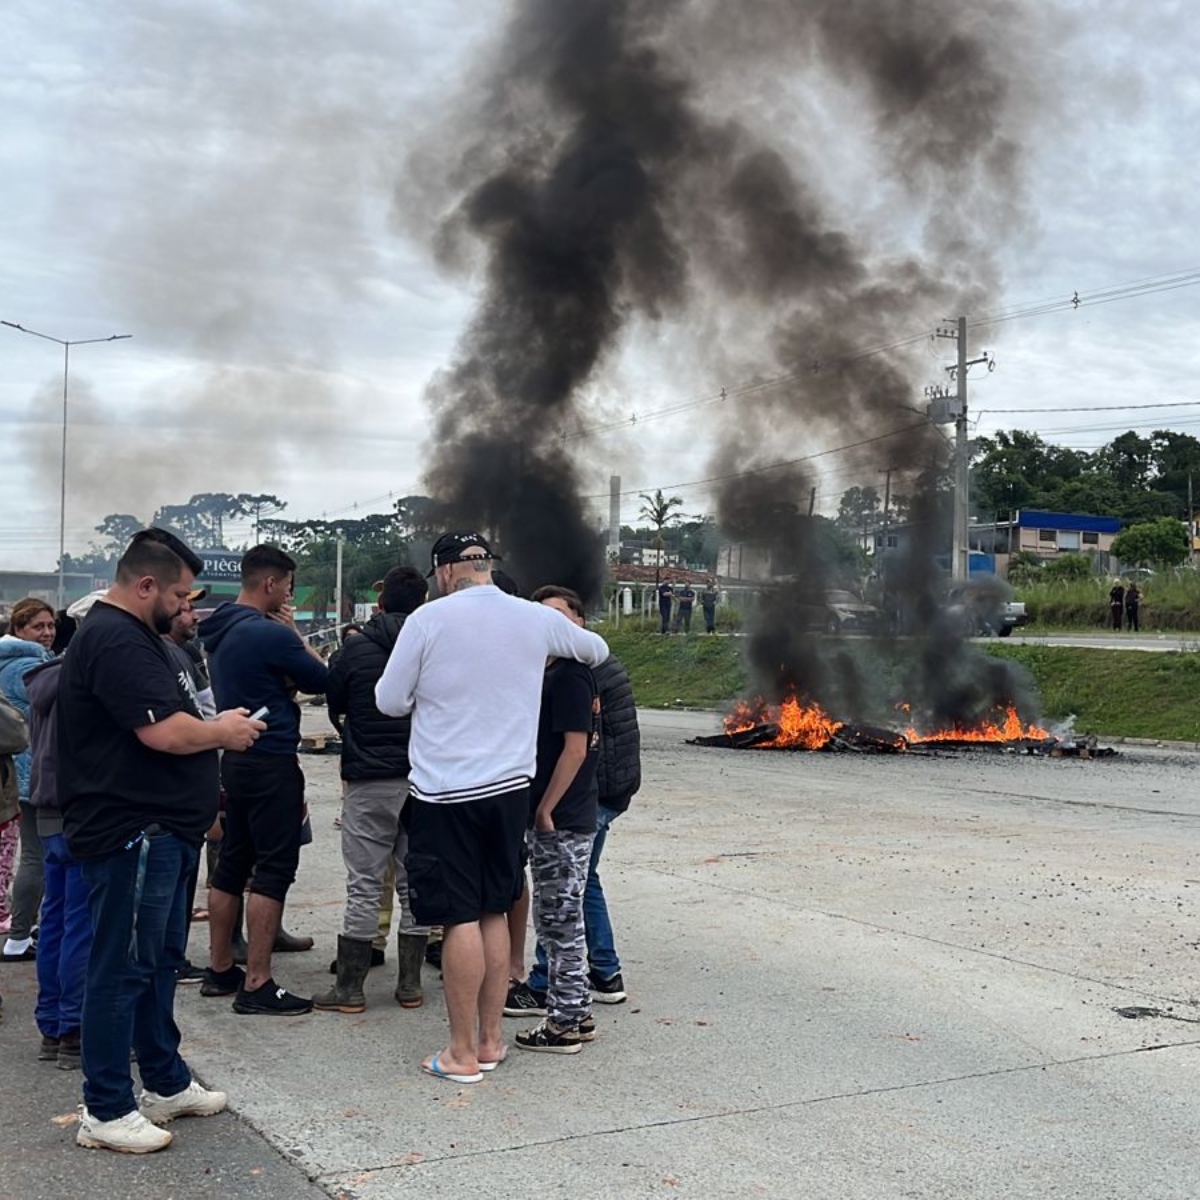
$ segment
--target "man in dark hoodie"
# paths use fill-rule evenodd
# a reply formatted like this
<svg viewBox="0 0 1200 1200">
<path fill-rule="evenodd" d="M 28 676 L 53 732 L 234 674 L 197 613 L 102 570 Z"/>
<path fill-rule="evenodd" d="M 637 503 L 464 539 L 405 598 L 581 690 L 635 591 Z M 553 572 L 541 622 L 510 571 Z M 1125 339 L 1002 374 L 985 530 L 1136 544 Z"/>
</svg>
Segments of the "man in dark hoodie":
<svg viewBox="0 0 1200 1200">
<path fill-rule="evenodd" d="M 409 566 L 388 571 L 379 594 L 379 612 L 361 629 L 361 635 L 347 641 L 331 666 L 326 692 L 330 720 L 342 733 L 341 775 L 346 782 L 341 831 L 343 856 L 347 873 L 347 900 L 342 933 L 338 939 L 335 987 L 313 1001 L 317 1009 L 354 1013 L 365 1010 L 364 982 L 371 963 L 372 941 L 377 931 L 381 896 L 389 862 L 393 864 L 402 917 L 397 942 L 399 974 L 395 997 L 402 1007 L 419 1007 L 423 1001 L 420 973 L 429 930 L 414 923 L 409 902 L 404 862 L 409 840 L 400 818 L 408 795 L 410 717 L 388 717 L 379 712 L 374 693 L 407 615 L 423 604 L 429 587 L 420 572 Z"/>
<path fill-rule="evenodd" d="M 201 639 L 208 654 L 218 708 L 233 702 L 254 712 L 265 709 L 266 730 L 248 752 L 224 755 L 221 778 L 226 794 L 226 832 L 209 892 L 210 964 L 204 978 L 204 995 L 235 995 L 233 1011 L 245 1014 L 296 1015 L 310 1011 L 313 1003 L 278 986 L 272 977 L 271 958 L 281 924 L 284 903 L 298 867 L 304 809 L 304 777 L 299 763 L 300 711 L 293 696 L 297 689 L 313 694 L 324 693 L 328 674 L 324 661 L 299 637 L 290 610 L 296 562 L 276 547 L 261 544 L 246 552 L 241 565 L 241 588 L 236 602 L 221 604 L 203 621 Z M 246 972 L 233 964 L 231 937 L 247 882 L 251 890 L 246 906 L 248 951 Z"/>
</svg>

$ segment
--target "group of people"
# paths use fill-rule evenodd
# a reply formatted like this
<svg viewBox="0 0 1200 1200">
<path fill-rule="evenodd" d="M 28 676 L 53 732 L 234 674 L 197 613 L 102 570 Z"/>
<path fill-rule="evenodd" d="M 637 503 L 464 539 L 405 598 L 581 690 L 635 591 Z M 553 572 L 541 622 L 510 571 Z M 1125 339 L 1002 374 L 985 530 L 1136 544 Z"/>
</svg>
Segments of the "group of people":
<svg viewBox="0 0 1200 1200">
<path fill-rule="evenodd" d="M 693 614 L 696 601 L 699 597 L 705 623 L 705 632 L 711 634 L 716 631 L 716 610 L 719 598 L 715 580 L 709 579 L 699 595 L 689 582 L 676 585 L 667 580 L 662 581 L 657 585 L 656 592 L 661 622 L 662 635 L 681 632 L 690 633 Z"/>
<path fill-rule="evenodd" d="M 1135 581 L 1125 584 L 1118 579 L 1110 590 L 1109 596 L 1111 621 L 1113 630 L 1120 631 L 1124 627 L 1131 632 L 1139 632 L 1139 615 L 1141 600 L 1141 593 Z"/>
<path fill-rule="evenodd" d="M 433 547 L 431 571 L 441 598 L 427 604 L 428 580 L 410 566 L 391 569 L 380 585 L 378 611 L 327 665 L 298 635 L 290 609 L 296 563 L 274 546 L 255 546 L 242 558 L 240 594 L 200 622 L 196 648 L 199 558 L 169 531 L 138 533 L 119 561 L 113 587 L 72 607 L 80 627 L 63 655 L 54 658 L 40 633 L 18 689 L 0 672 L 0 687 L 18 706 L 0 709 L 0 770 L 27 720 L 29 780 L 4 789 L 21 793 L 19 813 L 1 823 L 25 833 L 26 804 L 43 830 L 41 936 L 20 951 L 37 962 L 40 1057 L 83 1069 L 83 1104 L 76 1140 L 81 1145 L 143 1154 L 169 1145 L 172 1119 L 221 1112 L 227 1097 L 196 1082 L 180 1054 L 173 999 L 180 978 L 196 974 L 204 997 L 231 996 L 233 1011 L 250 1016 L 363 1011 L 367 971 L 384 959 L 375 943 L 385 894 L 399 903 L 397 1002 L 408 1008 L 422 1003 L 421 968 L 436 927 L 450 1027 L 449 1043 L 420 1063 L 428 1074 L 460 1084 L 478 1083 L 506 1058 L 503 1014 L 544 1018 L 514 1038 L 523 1049 L 573 1055 L 596 1036 L 590 1002 L 626 999 L 597 865 L 608 830 L 641 785 L 639 735 L 629 678 L 598 635 L 585 629 L 583 600 L 569 589 L 549 585 L 525 601 L 495 585 L 490 544 L 475 532 L 445 534 Z M 342 846 L 348 896 L 329 992 L 310 998 L 294 994 L 273 978 L 272 952 L 293 947 L 281 921 L 307 829 L 296 691 L 323 695 L 343 740 Z M 186 963 L 187 944 L 205 841 L 213 850 L 208 891 L 209 963 L 201 973 Z M 537 941 L 532 972 L 524 970 L 525 927 L 531 910 Z M 130 1052 L 144 1085 L 135 1097 Z"/>
</svg>

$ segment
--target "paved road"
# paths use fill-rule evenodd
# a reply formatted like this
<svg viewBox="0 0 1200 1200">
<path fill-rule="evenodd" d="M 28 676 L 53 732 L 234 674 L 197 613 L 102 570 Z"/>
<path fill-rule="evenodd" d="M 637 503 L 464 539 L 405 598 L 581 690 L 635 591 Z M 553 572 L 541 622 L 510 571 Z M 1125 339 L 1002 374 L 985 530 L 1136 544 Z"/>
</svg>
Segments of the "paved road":
<svg viewBox="0 0 1200 1200">
<path fill-rule="evenodd" d="M 939 754 L 882 757 L 704 750 L 683 741 L 715 725 L 712 714 L 646 713 L 645 790 L 611 834 L 606 870 L 631 997 L 627 1005 L 597 1010 L 601 1038 L 575 1059 L 514 1053 L 483 1085 L 462 1089 L 421 1076 L 416 1063 L 445 1036 L 437 979 L 426 972 L 433 1004 L 405 1013 L 392 1003 L 390 965 L 368 980 L 369 1010 L 359 1018 L 321 1014 L 285 1021 L 232 1015 L 226 1003 L 184 993 L 178 1003 L 190 1058 L 206 1080 L 229 1090 L 237 1115 L 177 1125 L 177 1146 L 144 1164 L 75 1150 L 51 1118 L 69 1110 L 70 1088 L 32 1061 L 27 990 L 0 977 L 8 1008 L 0 1035 L 0 1105 L 23 1104 L 0 1156 L 0 1196 L 25 1196 L 28 1179 L 53 1180 L 54 1195 L 305 1196 L 303 1178 L 346 1200 L 398 1197 L 784 1197 L 1192 1200 L 1200 1173 L 1200 1010 L 1196 1006 L 1200 822 L 1196 756 L 1143 750 L 1096 762 Z M 279 960 L 278 978 L 296 988 L 322 988 L 341 910 L 341 873 L 332 821 L 337 806 L 336 759 L 306 759 L 316 836 L 289 907 L 289 927 L 318 936 L 319 952 Z M 1113 1011 L 1126 1005 L 1161 1010 L 1169 1016 L 1127 1021 Z"/>
<path fill-rule="evenodd" d="M 1179 633 L 1173 634 L 1120 634 L 1116 633 L 1072 634 L 1020 634 L 1015 632 L 1003 641 L 1008 644 L 1070 646 L 1100 649 L 1116 649 L 1154 652 L 1179 651 L 1200 652 L 1200 635 Z M 972 640 L 985 644 L 997 639 L 980 638 Z"/>
</svg>

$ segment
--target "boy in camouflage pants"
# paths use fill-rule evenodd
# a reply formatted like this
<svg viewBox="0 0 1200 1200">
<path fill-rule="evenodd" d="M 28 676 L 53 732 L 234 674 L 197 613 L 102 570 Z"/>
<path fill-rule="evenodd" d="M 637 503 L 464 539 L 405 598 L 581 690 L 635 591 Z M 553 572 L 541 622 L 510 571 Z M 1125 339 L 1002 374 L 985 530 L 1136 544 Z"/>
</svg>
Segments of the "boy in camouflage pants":
<svg viewBox="0 0 1200 1200">
<path fill-rule="evenodd" d="M 554 659 L 547 665 L 538 730 L 537 773 L 531 788 L 531 828 L 528 835 L 533 896 L 532 908 L 535 931 L 548 956 L 548 979 L 545 1020 L 535 1028 L 517 1033 L 515 1041 L 521 1049 L 560 1054 L 578 1054 L 584 1041 L 594 1040 L 583 909 L 583 899 L 597 819 L 596 767 L 599 744 L 599 701 L 589 668 L 572 660 Z M 532 600 L 557 608 L 580 626 L 584 623 L 584 607 L 578 595 L 566 588 L 546 587 L 534 593 Z"/>
</svg>

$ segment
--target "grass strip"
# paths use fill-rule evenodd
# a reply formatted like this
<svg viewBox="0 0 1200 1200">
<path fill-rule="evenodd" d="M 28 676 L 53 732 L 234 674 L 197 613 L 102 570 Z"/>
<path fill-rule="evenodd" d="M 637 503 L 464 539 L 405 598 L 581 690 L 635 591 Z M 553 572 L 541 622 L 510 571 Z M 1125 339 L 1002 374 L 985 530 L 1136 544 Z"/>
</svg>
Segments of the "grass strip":
<svg viewBox="0 0 1200 1200">
<path fill-rule="evenodd" d="M 1200 742 L 1200 654 L 1169 651 L 1160 653 L 1055 646 L 1011 645 L 997 642 L 987 645 L 986 652 L 1022 664 L 1033 676 L 1047 720 L 1059 721 L 1073 714 L 1077 731 L 1106 735 Z M 719 708 L 746 694 L 748 675 L 742 656 L 744 641 L 740 638 L 672 635 L 667 637 L 652 633 L 607 628 L 602 632 L 629 672 L 638 704 L 648 707 Z"/>
</svg>

